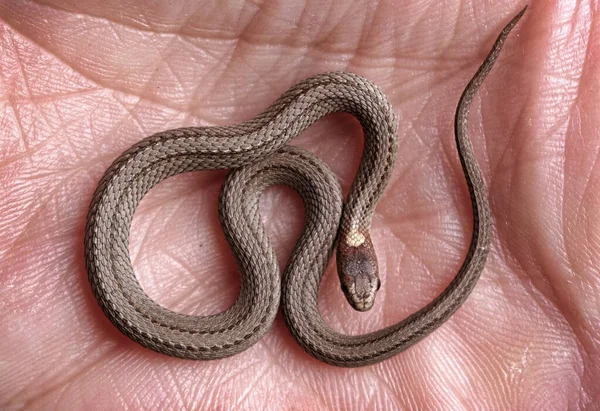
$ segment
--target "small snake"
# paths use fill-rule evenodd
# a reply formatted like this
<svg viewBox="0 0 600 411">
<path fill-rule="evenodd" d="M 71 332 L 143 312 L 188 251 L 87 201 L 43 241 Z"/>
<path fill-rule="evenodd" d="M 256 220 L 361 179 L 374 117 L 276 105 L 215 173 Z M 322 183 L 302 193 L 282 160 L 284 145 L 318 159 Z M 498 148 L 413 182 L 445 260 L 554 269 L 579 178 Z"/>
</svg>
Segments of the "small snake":
<svg viewBox="0 0 600 411">
<path fill-rule="evenodd" d="M 473 97 L 496 60 L 509 33 L 523 15 L 525 8 L 503 30 L 483 63 L 462 94 L 456 113 L 455 130 L 458 152 L 469 190 L 474 218 L 472 239 L 464 262 L 449 286 L 428 305 L 396 324 L 372 333 L 356 336 L 343 335 L 331 329 L 323 320 L 318 310 L 317 297 L 322 276 L 337 241 L 337 268 L 343 291 L 351 306 L 360 311 L 371 309 L 380 285 L 377 262 L 369 231 L 375 207 L 390 178 L 397 154 L 397 119 L 385 95 L 373 84 L 358 75 L 341 72 L 323 74 L 304 80 L 288 91 L 259 116 L 242 124 L 223 127 L 193 127 L 170 130 L 150 136 L 123 153 L 108 169 L 99 183 L 89 209 L 85 237 L 85 257 L 89 280 L 95 297 L 106 315 L 121 332 L 142 345 L 158 352 L 187 359 L 217 359 L 237 354 L 253 345 L 270 329 L 281 302 L 286 323 L 297 341 L 310 355 L 331 365 L 355 367 L 376 363 L 399 353 L 425 337 L 450 317 L 465 301 L 475 286 L 486 261 L 490 237 L 490 214 L 486 188 L 468 136 L 467 118 Z M 135 276 L 129 256 L 128 239 L 134 211 L 143 197 L 154 185 L 171 176 L 184 172 L 232 168 L 221 190 L 219 208 L 221 224 L 239 266 L 241 279 L 239 296 L 233 306 L 219 314 L 208 316 L 190 316 L 174 312 L 158 305 L 144 293 Z M 308 152 L 288 146 L 288 142 L 320 118 L 331 112 L 348 112 L 357 117 L 364 131 L 364 150 L 357 174 L 345 202 L 337 179 L 326 165 Z M 281 282 L 277 260 L 259 215 L 259 197 L 265 187 L 283 183 L 296 190 L 304 201 L 305 226 L 286 267 Z"/>
</svg>

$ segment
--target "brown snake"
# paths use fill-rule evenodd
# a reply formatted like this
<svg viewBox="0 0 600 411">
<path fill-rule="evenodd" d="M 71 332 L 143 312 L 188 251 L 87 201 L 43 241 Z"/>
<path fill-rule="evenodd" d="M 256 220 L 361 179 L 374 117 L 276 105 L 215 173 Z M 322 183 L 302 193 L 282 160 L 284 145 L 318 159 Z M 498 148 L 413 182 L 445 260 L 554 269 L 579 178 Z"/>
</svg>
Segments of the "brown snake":
<svg viewBox="0 0 600 411">
<path fill-rule="evenodd" d="M 271 327 L 281 301 L 286 322 L 296 340 L 313 357 L 333 365 L 354 367 L 377 363 L 410 347 L 441 325 L 463 304 L 475 286 L 486 261 L 490 237 L 490 215 L 486 188 L 468 136 L 467 118 L 473 97 L 496 60 L 509 33 L 523 15 L 525 8 L 504 28 L 487 57 L 463 93 L 456 112 L 455 131 L 458 152 L 469 190 L 474 217 L 472 239 L 464 261 L 455 277 L 444 291 L 428 305 L 396 324 L 375 332 L 358 336 L 343 335 L 331 329 L 323 320 L 318 310 L 317 299 L 321 279 L 337 240 L 338 271 L 345 295 L 355 309 L 363 311 L 371 307 L 380 284 L 376 259 L 369 231 L 374 209 L 391 175 L 397 153 L 397 126 L 396 117 L 386 97 L 378 88 L 362 77 L 343 72 L 318 75 L 303 81 L 288 91 L 259 116 L 242 124 L 223 127 L 193 127 L 170 130 L 148 137 L 125 152 L 109 167 L 98 186 L 88 212 L 85 241 L 85 258 L 90 283 L 97 301 L 113 324 L 126 335 L 144 346 L 161 353 L 188 359 L 219 359 L 239 353 L 257 342 Z M 203 317 L 180 314 L 159 306 L 144 293 L 135 276 L 129 256 L 128 243 L 130 226 L 135 209 L 143 197 L 154 185 L 171 176 L 185 171 L 233 168 L 222 187 L 219 206 L 221 223 L 240 270 L 241 282 L 239 295 L 232 307 L 222 313 Z M 360 166 L 345 203 L 337 179 L 325 164 L 305 151 L 287 146 L 288 141 L 330 112 L 348 112 L 357 117 L 363 127 L 365 144 Z M 285 184 L 295 189 L 303 199 L 305 210 L 305 226 L 285 269 L 282 285 L 277 261 L 259 214 L 259 198 L 263 189 L 273 184 Z"/>
</svg>

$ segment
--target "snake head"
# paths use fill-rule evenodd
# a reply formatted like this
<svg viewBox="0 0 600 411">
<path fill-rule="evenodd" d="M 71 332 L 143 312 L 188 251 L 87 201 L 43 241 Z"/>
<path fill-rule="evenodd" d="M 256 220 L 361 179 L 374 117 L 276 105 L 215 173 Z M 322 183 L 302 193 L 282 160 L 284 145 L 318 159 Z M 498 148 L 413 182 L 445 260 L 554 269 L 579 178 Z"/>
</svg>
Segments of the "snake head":
<svg viewBox="0 0 600 411">
<path fill-rule="evenodd" d="M 338 272 L 342 290 L 349 303 L 355 310 L 363 312 L 371 309 L 374 303 L 376 294 L 380 287 L 381 283 L 378 274 L 378 265 L 374 249 L 369 235 L 352 233 L 342 238 L 338 246 L 337 258 Z"/>
</svg>

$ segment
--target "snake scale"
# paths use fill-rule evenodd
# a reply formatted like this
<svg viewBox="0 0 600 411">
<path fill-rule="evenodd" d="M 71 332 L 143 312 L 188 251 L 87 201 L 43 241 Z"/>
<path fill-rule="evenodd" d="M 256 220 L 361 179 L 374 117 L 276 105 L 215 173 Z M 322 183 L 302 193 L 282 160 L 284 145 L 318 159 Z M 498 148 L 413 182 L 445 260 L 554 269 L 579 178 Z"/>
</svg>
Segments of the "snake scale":
<svg viewBox="0 0 600 411">
<path fill-rule="evenodd" d="M 89 280 L 94 294 L 104 313 L 121 332 L 147 348 L 175 357 L 207 360 L 228 357 L 247 349 L 258 341 L 270 328 L 281 303 L 286 323 L 297 342 L 313 357 L 330 364 L 346 367 L 357 367 L 376 363 L 399 353 L 421 340 L 447 320 L 465 301 L 475 286 L 486 261 L 490 239 L 490 214 L 486 188 L 468 136 L 467 118 L 474 95 L 493 66 L 509 33 L 523 15 L 524 8 L 502 31 L 485 60 L 464 91 L 456 111 L 455 133 L 458 152 L 468 187 L 473 211 L 473 232 L 468 252 L 457 274 L 444 291 L 425 307 L 396 324 L 365 335 L 351 336 L 340 334 L 326 324 L 319 313 L 317 298 L 321 279 L 330 257 L 337 245 L 338 272 L 343 291 L 349 303 L 360 312 L 370 309 L 380 286 L 377 261 L 369 231 L 375 207 L 391 176 L 397 153 L 397 118 L 385 95 L 369 81 L 355 74 L 340 72 L 322 74 L 306 79 L 290 89 L 259 116 L 241 124 L 222 127 L 190 127 L 164 131 L 142 140 L 117 158 L 99 182 L 88 212 L 85 239 L 85 257 Z M 231 168 L 219 197 L 220 222 L 239 266 L 241 281 L 239 295 L 234 304 L 224 312 L 209 316 L 190 316 L 174 312 L 158 305 L 146 295 L 136 279 L 129 256 L 128 242 L 131 223 L 137 205 L 151 188 L 168 177 L 184 172 Z M 347 112 L 358 118 L 364 133 L 364 148 L 357 174 L 345 202 L 337 179 L 323 162 L 308 152 L 286 145 L 289 141 L 322 117 L 333 112 Z M 305 225 L 281 278 L 276 258 L 259 214 L 259 198 L 264 188 L 275 184 L 287 184 L 299 193 L 305 206 Z"/>
</svg>

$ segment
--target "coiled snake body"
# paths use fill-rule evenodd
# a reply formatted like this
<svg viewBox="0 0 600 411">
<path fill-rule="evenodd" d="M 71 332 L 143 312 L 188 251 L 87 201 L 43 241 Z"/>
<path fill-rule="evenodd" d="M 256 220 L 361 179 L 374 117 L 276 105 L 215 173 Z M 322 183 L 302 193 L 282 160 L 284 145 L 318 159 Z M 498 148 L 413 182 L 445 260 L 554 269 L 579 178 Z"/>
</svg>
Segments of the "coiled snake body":
<svg viewBox="0 0 600 411">
<path fill-rule="evenodd" d="M 366 79 L 350 73 L 328 73 L 309 78 L 290 89 L 261 115 L 245 123 L 224 127 L 192 127 L 166 131 L 147 138 L 126 151 L 109 168 L 98 185 L 88 213 L 85 241 L 85 256 L 90 284 L 103 311 L 119 330 L 145 347 L 173 356 L 190 359 L 215 359 L 230 356 L 249 348 L 268 331 L 282 301 L 285 320 L 296 340 L 312 356 L 330 364 L 353 367 L 376 363 L 400 352 L 419 341 L 449 318 L 466 299 L 474 287 L 485 264 L 490 236 L 490 218 L 486 189 L 467 134 L 467 117 L 472 98 L 495 61 L 508 34 L 523 14 L 524 9 L 503 30 L 486 59 L 463 93 L 457 110 L 455 128 L 458 151 L 469 189 L 474 215 L 473 234 L 468 253 L 456 276 L 445 290 L 427 306 L 397 324 L 366 335 L 348 336 L 332 330 L 321 317 L 316 303 L 320 281 L 337 239 L 338 272 L 345 296 L 355 309 L 363 311 L 371 308 L 380 285 L 376 258 L 369 232 L 373 211 L 390 177 L 397 153 L 397 123 L 393 110 L 383 93 Z M 232 307 L 220 314 L 202 317 L 180 314 L 159 306 L 143 292 L 133 272 L 128 249 L 129 228 L 136 207 L 146 193 L 160 181 L 184 171 L 234 168 L 222 187 L 219 207 L 222 226 L 240 268 L 241 282 L 239 296 Z M 309 153 L 285 144 L 327 113 L 346 111 L 357 117 L 363 127 L 365 142 L 361 163 L 345 204 L 336 178 L 326 165 Z M 261 221 L 258 208 L 260 194 L 266 186 L 283 183 L 295 189 L 303 199 L 306 212 L 305 226 L 287 265 L 281 284 L 277 261 Z"/>
</svg>

